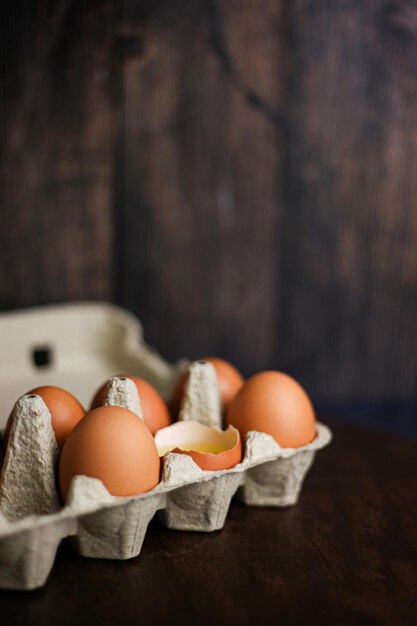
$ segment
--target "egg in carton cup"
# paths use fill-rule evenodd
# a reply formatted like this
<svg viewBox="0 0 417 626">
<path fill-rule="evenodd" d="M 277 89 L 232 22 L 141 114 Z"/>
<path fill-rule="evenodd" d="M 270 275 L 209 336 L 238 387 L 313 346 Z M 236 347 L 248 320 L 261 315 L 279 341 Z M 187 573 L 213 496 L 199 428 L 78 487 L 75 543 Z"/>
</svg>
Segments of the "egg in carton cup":
<svg viewBox="0 0 417 626">
<path fill-rule="evenodd" d="M 56 472 L 59 453 L 51 423 L 51 414 L 40 396 L 31 394 L 21 397 L 15 405 L 13 421 L 0 479 L 0 588 L 31 589 L 44 585 L 52 567 L 59 543 L 64 537 L 71 536 L 75 549 L 85 557 L 116 559 L 130 559 L 140 553 L 148 525 L 157 511 L 162 523 L 170 529 L 208 532 L 221 529 L 224 525 L 231 500 L 236 492 L 245 504 L 260 506 L 288 506 L 297 502 L 304 478 L 314 459 L 316 452 L 331 441 L 331 431 L 324 425 L 317 422 L 317 435 L 313 442 L 299 448 L 283 448 L 268 434 L 252 431 L 247 434 L 243 459 L 231 469 L 210 471 L 202 470 L 189 455 L 169 452 L 164 456 L 160 483 L 155 488 L 143 494 L 125 497 L 111 495 L 99 479 L 77 475 L 72 480 L 66 504 L 61 508 L 56 479 Z M 179 421 L 196 421 L 205 426 L 221 429 L 221 413 L 219 391 L 215 370 L 209 362 L 196 362 L 190 365 Z M 105 405 L 125 407 L 143 419 L 141 404 L 136 385 L 129 378 L 113 377 L 108 381 Z M 161 436 L 162 430 L 156 434 L 156 442 Z"/>
</svg>

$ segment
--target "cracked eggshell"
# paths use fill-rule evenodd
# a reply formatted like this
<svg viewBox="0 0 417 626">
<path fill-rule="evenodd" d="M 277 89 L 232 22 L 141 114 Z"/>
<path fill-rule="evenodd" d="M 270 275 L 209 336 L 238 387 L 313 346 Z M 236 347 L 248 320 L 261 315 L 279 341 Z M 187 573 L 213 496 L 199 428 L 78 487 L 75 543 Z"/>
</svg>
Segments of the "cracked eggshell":
<svg viewBox="0 0 417 626">
<path fill-rule="evenodd" d="M 116 378 L 126 378 L 134 382 L 136 386 L 140 400 L 142 408 L 144 422 L 153 435 L 158 430 L 167 426 L 171 423 L 170 415 L 167 404 L 157 390 L 149 383 L 143 379 L 135 376 L 122 374 Z M 106 396 L 108 389 L 108 380 L 97 391 L 91 403 L 90 410 L 105 405 Z"/>
<path fill-rule="evenodd" d="M 59 483 L 62 496 L 66 501 L 72 477 L 82 475 L 100 479 L 111 495 L 118 496 L 129 496 L 149 491 L 159 483 L 160 475 L 160 462 L 158 452 L 152 435 L 142 420 L 128 409 L 116 406 L 104 406 L 90 411 L 71 433 L 66 441 L 61 454 L 59 468 Z"/>
<path fill-rule="evenodd" d="M 226 410 L 237 393 L 244 384 L 244 380 L 242 376 L 235 366 L 223 359 L 215 357 L 207 357 L 199 360 L 200 363 L 209 362 L 215 367 L 219 388 L 222 410 Z M 174 389 L 170 403 L 172 414 L 175 420 L 179 412 L 185 391 L 187 381 L 189 374 L 188 368 L 180 377 Z"/>
<path fill-rule="evenodd" d="M 189 455 L 202 470 L 222 470 L 229 469 L 240 463 L 242 456 L 242 446 L 239 432 L 235 427 L 230 427 L 225 431 L 212 427 L 206 426 L 196 421 L 187 421 L 176 423 L 159 431 L 155 436 L 155 440 L 160 456 L 164 456 L 168 452 L 183 454 Z"/>
<path fill-rule="evenodd" d="M 25 395 L 36 395 L 41 397 L 48 409 L 51 415 L 53 429 L 59 450 L 62 449 L 66 439 L 71 431 L 84 416 L 86 412 L 84 408 L 75 396 L 66 390 L 59 387 L 51 386 L 41 386 L 27 392 Z M 4 435 L 3 444 L 4 450 L 6 449 L 8 442 L 14 414 L 14 409 L 8 419 Z"/>
<path fill-rule="evenodd" d="M 253 430 L 269 434 L 284 448 L 296 448 L 312 442 L 316 436 L 316 419 L 314 409 L 308 395 L 297 381 L 283 372 L 271 371 L 265 371 L 257 374 L 248 379 L 229 407 L 226 417 L 226 424 L 233 425 L 239 429 L 242 439 L 248 431 Z"/>
</svg>

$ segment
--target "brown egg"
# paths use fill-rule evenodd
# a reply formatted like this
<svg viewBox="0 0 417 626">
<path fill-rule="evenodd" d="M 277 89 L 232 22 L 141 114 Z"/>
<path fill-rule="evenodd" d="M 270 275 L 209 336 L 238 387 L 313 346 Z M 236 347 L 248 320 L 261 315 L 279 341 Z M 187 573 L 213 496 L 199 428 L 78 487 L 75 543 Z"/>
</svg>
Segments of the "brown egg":
<svg viewBox="0 0 417 626">
<path fill-rule="evenodd" d="M 141 402 L 144 420 L 153 435 L 158 430 L 167 426 L 171 423 L 170 413 L 164 400 L 157 390 L 149 383 L 141 378 L 130 375 L 121 374 L 117 375 L 132 380 L 136 385 Z M 91 403 L 90 410 L 103 405 L 105 400 L 107 388 L 105 382 L 97 391 Z"/>
<path fill-rule="evenodd" d="M 299 447 L 312 441 L 316 435 L 316 424 L 315 413 L 311 402 L 305 391 L 296 380 L 284 373 L 274 371 L 260 372 L 248 379 L 229 407 L 226 417 L 226 423 L 233 425 L 240 430 L 242 438 L 250 429 L 270 434 L 283 447 Z"/>
<path fill-rule="evenodd" d="M 192 457 L 196 464 L 203 470 L 219 470 L 228 469 L 239 463 L 242 457 L 242 447 L 239 432 L 236 428 L 230 427 L 226 431 L 204 425 L 196 421 L 185 421 L 175 423 L 170 426 L 159 431 L 154 438 L 160 456 L 164 456 L 168 452 L 186 454 Z"/>
<path fill-rule="evenodd" d="M 29 394 L 35 394 L 41 397 L 50 411 L 52 424 L 58 446 L 61 450 L 67 437 L 78 422 L 82 419 L 86 412 L 78 400 L 69 392 L 61 388 L 53 386 L 41 386 L 26 392 Z M 7 446 L 13 417 L 13 411 L 9 416 L 4 435 L 3 445 L 5 450 Z"/>
<path fill-rule="evenodd" d="M 225 360 L 215 357 L 208 357 L 200 360 L 210 362 L 214 367 L 216 371 L 222 406 L 222 410 L 225 411 L 237 393 L 244 383 L 244 379 L 237 369 L 230 363 Z M 178 417 L 189 371 L 185 371 L 180 378 L 173 392 L 170 404 L 171 406 L 171 412 L 174 419 Z"/>
<path fill-rule="evenodd" d="M 90 411 L 71 433 L 66 441 L 61 454 L 59 468 L 59 484 L 62 497 L 66 500 L 72 478 L 77 475 L 84 475 L 100 479 L 111 494 L 117 496 L 128 496 L 149 491 L 159 483 L 160 463 L 158 452 L 152 435 L 142 420 L 132 412 L 125 408 L 113 406 L 104 406 Z"/>
</svg>

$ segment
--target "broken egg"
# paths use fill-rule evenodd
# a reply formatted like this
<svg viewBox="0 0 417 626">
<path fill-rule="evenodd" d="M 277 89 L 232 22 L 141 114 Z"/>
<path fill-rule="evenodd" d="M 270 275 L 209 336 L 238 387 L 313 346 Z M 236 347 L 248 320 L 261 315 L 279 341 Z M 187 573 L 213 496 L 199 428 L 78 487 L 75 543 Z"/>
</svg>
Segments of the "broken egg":
<svg viewBox="0 0 417 626">
<path fill-rule="evenodd" d="M 114 406 L 103 406 L 90 411 L 71 432 L 65 443 L 61 454 L 59 466 L 59 484 L 62 497 L 66 500 L 72 478 L 77 475 L 84 475 L 100 479 L 111 494 L 117 496 L 128 496 L 149 491 L 158 484 L 160 475 L 160 462 L 157 448 L 150 430 L 137 415 L 125 408 Z"/>
<path fill-rule="evenodd" d="M 162 458 L 167 452 L 182 453 L 191 456 L 197 465 L 204 470 L 220 470 L 232 468 L 242 460 L 242 446 L 239 431 L 232 426 L 225 431 L 212 427 L 206 426 L 196 421 L 185 421 L 176 423 L 156 432 L 155 441 L 159 454 Z"/>
<path fill-rule="evenodd" d="M 308 395 L 296 380 L 283 372 L 273 371 L 265 371 L 257 374 L 248 379 L 230 405 L 226 415 L 226 424 L 235 426 L 240 432 L 242 439 L 248 431 L 253 430 L 270 434 L 278 443 L 282 447 L 294 448 L 304 445 L 313 441 L 316 435 L 316 421 L 314 409 Z"/>
<path fill-rule="evenodd" d="M 167 406 L 164 400 L 157 390 L 149 383 L 143 379 L 130 375 L 117 375 L 129 379 L 134 382 L 137 388 L 142 408 L 144 422 L 153 435 L 158 430 L 167 426 L 171 423 L 170 414 Z M 97 391 L 91 403 L 91 409 L 103 406 L 106 398 L 107 388 L 107 383 L 104 383 Z"/>
<path fill-rule="evenodd" d="M 66 439 L 74 427 L 84 416 L 86 412 L 80 402 L 69 392 L 64 389 L 53 386 L 40 386 L 29 391 L 28 394 L 40 396 L 46 405 L 51 415 L 51 420 L 58 447 L 62 449 Z M 3 444 L 4 450 L 6 449 L 13 419 L 13 410 L 8 419 L 4 435 Z"/>
</svg>

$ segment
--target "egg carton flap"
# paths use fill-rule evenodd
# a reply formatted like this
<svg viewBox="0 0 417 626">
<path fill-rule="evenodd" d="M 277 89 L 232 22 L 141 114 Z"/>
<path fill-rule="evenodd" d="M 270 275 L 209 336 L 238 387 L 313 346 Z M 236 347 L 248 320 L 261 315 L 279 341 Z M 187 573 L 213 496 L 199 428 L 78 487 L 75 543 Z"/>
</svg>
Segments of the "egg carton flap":
<svg viewBox="0 0 417 626">
<path fill-rule="evenodd" d="M 141 323 L 133 314 L 113 304 L 83 302 L 41 307 L 0 314 L 0 340 L 2 347 L 0 355 L 0 428 L 4 427 L 9 413 L 17 398 L 32 388 L 47 384 L 65 388 L 76 396 L 86 406 L 91 398 L 92 391 L 108 378 L 118 373 L 129 373 L 146 379 L 164 395 L 169 394 L 180 370 L 179 365 L 172 365 L 160 356 L 157 351 L 145 342 Z"/>
</svg>

